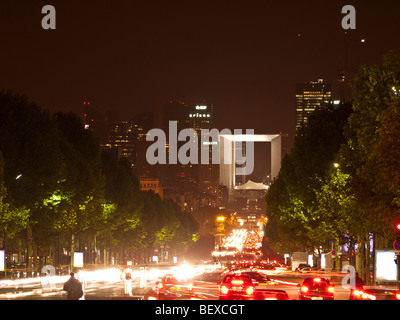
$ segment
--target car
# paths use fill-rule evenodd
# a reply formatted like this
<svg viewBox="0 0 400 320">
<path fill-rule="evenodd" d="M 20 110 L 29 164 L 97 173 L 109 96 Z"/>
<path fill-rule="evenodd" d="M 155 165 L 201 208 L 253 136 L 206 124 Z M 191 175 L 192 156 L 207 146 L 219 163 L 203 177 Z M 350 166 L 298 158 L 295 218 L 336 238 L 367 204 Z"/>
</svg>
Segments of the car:
<svg viewBox="0 0 400 320">
<path fill-rule="evenodd" d="M 254 296 L 254 300 L 290 300 L 289 296 L 286 291 L 282 290 L 264 289 L 256 289 Z"/>
<path fill-rule="evenodd" d="M 296 269 L 297 272 L 302 272 L 302 270 L 307 268 L 311 268 L 312 267 L 308 264 L 302 264 L 304 263 L 300 264 L 299 265 Z"/>
<path fill-rule="evenodd" d="M 350 296 L 350 300 L 400 300 L 400 291 L 391 289 L 386 289 L 372 288 L 370 289 L 357 289 L 351 290 Z"/>
<path fill-rule="evenodd" d="M 309 277 L 311 278 L 306 278 L 300 286 L 299 291 L 299 300 L 334 300 L 334 285 L 330 283 L 329 279 L 317 277 Z"/>
<path fill-rule="evenodd" d="M 239 275 L 229 274 L 224 277 L 223 281 L 219 284 L 219 300 L 250 300 L 254 298 L 255 287 L 253 282 L 251 278 L 247 275 Z"/>
<path fill-rule="evenodd" d="M 183 291 L 192 292 L 193 288 L 193 282 L 189 281 L 182 281 L 178 280 L 175 276 L 171 274 L 166 275 L 156 282 L 155 286 L 157 291 L 159 292 L 172 291 Z"/>
<path fill-rule="evenodd" d="M 261 274 L 257 272 L 251 271 L 249 272 L 241 272 L 241 275 L 248 275 L 252 280 L 255 286 L 270 285 L 275 284 L 269 277 L 269 276 L 265 274 Z"/>
</svg>

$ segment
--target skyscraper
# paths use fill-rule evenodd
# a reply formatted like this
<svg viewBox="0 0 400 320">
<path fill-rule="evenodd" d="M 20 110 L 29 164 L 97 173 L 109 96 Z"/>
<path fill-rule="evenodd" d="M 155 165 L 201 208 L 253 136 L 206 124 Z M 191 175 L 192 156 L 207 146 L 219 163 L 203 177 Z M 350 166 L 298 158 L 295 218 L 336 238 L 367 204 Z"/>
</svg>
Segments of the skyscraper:
<svg viewBox="0 0 400 320">
<path fill-rule="evenodd" d="M 318 108 L 324 107 L 326 103 L 331 103 L 331 85 L 327 83 L 324 83 L 323 79 L 318 79 L 316 82 L 312 81 L 305 83 L 300 83 L 296 84 L 296 131 L 307 121 L 309 114 Z"/>
<path fill-rule="evenodd" d="M 218 188 L 218 176 L 219 170 L 217 165 L 212 164 L 212 148 L 209 148 L 209 164 L 188 164 L 184 165 L 180 164 L 170 164 L 164 165 L 163 172 L 160 177 L 164 185 L 187 191 L 192 190 L 197 192 L 214 194 L 214 199 Z M 213 127 L 213 105 L 204 101 L 197 103 L 187 103 L 183 101 L 171 101 L 163 106 L 163 127 L 167 137 L 167 154 L 168 156 L 169 144 L 168 137 L 169 121 L 177 121 L 177 129 L 178 133 L 183 129 L 189 128 L 194 130 L 197 135 L 199 147 L 202 140 L 205 144 L 210 143 L 208 137 L 202 137 L 205 133 L 200 130 L 205 129 L 211 130 Z M 186 142 L 178 141 L 178 149 Z"/>
<path fill-rule="evenodd" d="M 170 164 L 168 160 L 167 165 L 160 165 L 159 167 L 158 174 L 163 185 L 180 191 L 192 189 L 195 178 L 191 169 L 191 164 L 183 165 L 179 163 L 175 164 Z M 177 121 L 177 133 L 186 128 L 189 128 L 188 120 L 189 106 L 185 101 L 179 100 L 180 101 L 171 100 L 163 106 L 162 126 L 167 138 L 166 145 L 166 156 L 169 160 L 169 148 L 170 143 L 169 138 L 169 121 Z M 177 144 L 178 149 L 185 143 L 180 140 Z"/>
<path fill-rule="evenodd" d="M 213 195 L 213 201 L 215 202 L 218 189 L 219 179 L 219 164 L 212 164 L 212 147 L 209 134 L 201 131 L 202 129 L 213 130 L 213 105 L 203 101 L 200 103 L 192 103 L 189 107 L 189 127 L 195 130 L 200 144 L 202 140 L 205 145 L 201 145 L 200 148 L 208 149 L 208 164 L 201 163 L 194 167 L 197 172 L 198 190 L 203 193 Z"/>
</svg>

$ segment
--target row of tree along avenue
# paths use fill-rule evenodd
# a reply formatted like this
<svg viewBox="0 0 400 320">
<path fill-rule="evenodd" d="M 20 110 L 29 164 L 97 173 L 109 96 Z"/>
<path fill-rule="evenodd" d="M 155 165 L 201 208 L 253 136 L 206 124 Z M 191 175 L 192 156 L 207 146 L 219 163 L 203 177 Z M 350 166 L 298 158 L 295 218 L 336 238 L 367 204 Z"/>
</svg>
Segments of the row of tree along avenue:
<svg viewBox="0 0 400 320">
<path fill-rule="evenodd" d="M 198 225 L 190 214 L 184 214 L 176 204 L 169 200 L 164 200 L 152 192 L 142 192 L 139 187 L 139 183 L 129 162 L 124 158 L 118 159 L 117 153 L 110 149 L 102 149 L 90 131 L 84 129 L 80 119 L 72 113 L 57 113 L 53 115 L 31 102 L 25 97 L 7 92 L 0 92 L 0 249 L 5 250 L 9 263 L 22 264 L 29 268 L 38 268 L 46 263 L 56 267 L 71 264 L 75 251 L 83 252 L 86 263 L 109 263 L 113 260 L 122 263 L 127 259 L 135 259 L 139 263 L 147 262 L 158 248 L 168 246 L 174 255 L 182 255 L 198 238 Z"/>
<path fill-rule="evenodd" d="M 279 176 L 273 182 L 266 196 L 268 220 L 265 231 L 269 243 L 279 252 L 305 251 L 319 253 L 323 252 L 328 253 L 333 249 L 346 248 L 346 257 L 351 265 L 356 266 L 361 277 L 368 282 L 374 255 L 372 251 L 376 249 L 393 249 L 394 226 L 400 219 L 400 60 L 392 51 L 385 55 L 381 65 L 367 65 L 361 67 L 351 81 L 352 102 L 335 107 L 331 106 L 315 111 L 304 126 L 298 131 L 291 154 L 283 159 Z M 340 270 L 343 257 L 335 254 L 335 269 Z"/>
</svg>

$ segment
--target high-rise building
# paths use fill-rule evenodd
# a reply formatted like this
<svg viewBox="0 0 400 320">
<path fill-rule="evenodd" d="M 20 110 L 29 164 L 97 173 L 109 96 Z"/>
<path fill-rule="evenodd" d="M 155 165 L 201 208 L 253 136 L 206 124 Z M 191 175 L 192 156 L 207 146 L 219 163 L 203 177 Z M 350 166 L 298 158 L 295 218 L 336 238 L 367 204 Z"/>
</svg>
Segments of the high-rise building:
<svg viewBox="0 0 400 320">
<path fill-rule="evenodd" d="M 105 146 L 110 148 L 114 148 L 118 149 L 118 153 L 119 157 L 124 157 L 128 159 L 133 168 L 135 163 L 135 147 L 137 138 L 136 131 L 132 123 L 125 121 L 119 121 L 112 124 L 109 132 L 108 141 Z"/>
<path fill-rule="evenodd" d="M 323 108 L 326 104 L 331 102 L 331 85 L 328 83 L 324 83 L 323 79 L 318 79 L 317 81 L 313 81 L 305 83 L 300 83 L 296 84 L 296 131 L 307 121 L 309 114 L 318 108 Z"/>
<path fill-rule="evenodd" d="M 205 144 L 200 146 L 200 148 L 208 149 L 208 164 L 202 163 L 194 167 L 197 169 L 198 190 L 205 194 L 211 195 L 210 201 L 215 205 L 218 190 L 219 178 L 219 165 L 212 163 L 212 144 L 213 142 L 207 131 L 201 131 L 206 128 L 209 132 L 214 127 L 213 122 L 213 105 L 202 101 L 202 103 L 194 103 L 189 106 L 189 127 L 195 130 L 197 134 L 199 142 Z"/>
<path fill-rule="evenodd" d="M 209 150 L 209 164 L 190 164 L 185 165 L 179 164 L 168 164 L 163 167 L 163 173 L 160 178 L 163 184 L 169 186 L 186 191 L 191 190 L 203 193 L 213 193 L 215 198 L 218 188 L 218 179 L 219 169 L 217 164 L 212 165 L 212 150 L 211 146 L 206 146 Z M 197 135 L 199 147 L 202 140 L 205 144 L 212 143 L 208 137 L 202 137 L 206 134 L 200 130 L 205 129 L 211 130 L 213 127 L 213 106 L 203 100 L 201 103 L 187 103 L 183 101 L 169 101 L 163 108 L 163 126 L 167 139 L 167 159 L 168 157 L 169 143 L 168 139 L 169 121 L 177 121 L 177 127 L 178 135 L 181 130 L 188 128 L 193 129 Z M 177 145 L 178 149 L 186 142 L 178 141 Z M 201 152 L 199 148 L 199 162 L 201 162 L 200 155 Z M 213 204 L 215 204 L 215 200 L 212 200 Z"/>
</svg>

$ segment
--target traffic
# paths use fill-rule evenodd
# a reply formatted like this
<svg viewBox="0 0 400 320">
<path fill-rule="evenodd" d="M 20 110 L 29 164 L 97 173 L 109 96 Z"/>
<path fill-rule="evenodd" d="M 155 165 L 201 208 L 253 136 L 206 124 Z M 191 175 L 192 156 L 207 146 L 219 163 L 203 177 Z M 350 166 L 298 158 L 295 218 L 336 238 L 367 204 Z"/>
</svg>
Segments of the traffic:
<svg viewBox="0 0 400 320">
<path fill-rule="evenodd" d="M 324 272 L 318 270 L 301 272 L 293 271 L 287 265 L 262 260 L 250 262 L 246 259 L 232 263 L 224 264 L 211 262 L 207 263 L 172 265 L 142 266 L 125 266 L 88 271 L 83 269 L 76 273 L 75 277 L 82 283 L 83 295 L 79 300 L 211 300 L 371 300 L 400 300 L 400 291 L 395 288 L 368 287 L 346 288 L 342 286 L 345 273 L 328 271 Z M 27 278 L 0 280 L 0 300 L 16 299 L 51 300 L 67 300 L 67 294 L 63 289 L 64 284 L 70 277 L 57 275 Z"/>
<path fill-rule="evenodd" d="M 307 253 L 294 253 L 289 265 L 283 261 L 264 259 L 261 252 L 261 240 L 263 236 L 261 229 L 253 228 L 243 228 L 233 230 L 216 248 L 210 260 L 190 263 L 159 263 L 148 265 L 137 265 L 128 260 L 126 265 L 109 267 L 93 266 L 81 268 L 74 273 L 57 275 L 51 272 L 28 275 L 22 272 L 16 276 L 0 279 L 0 300 L 20 299 L 45 300 L 66 300 L 72 297 L 66 286 L 67 282 L 77 283 L 81 292 L 76 299 L 83 300 L 313 300 L 400 300 L 400 291 L 396 285 L 366 286 L 356 278 L 353 282 L 348 271 L 341 272 L 313 267 L 303 261 L 307 258 Z"/>
</svg>

